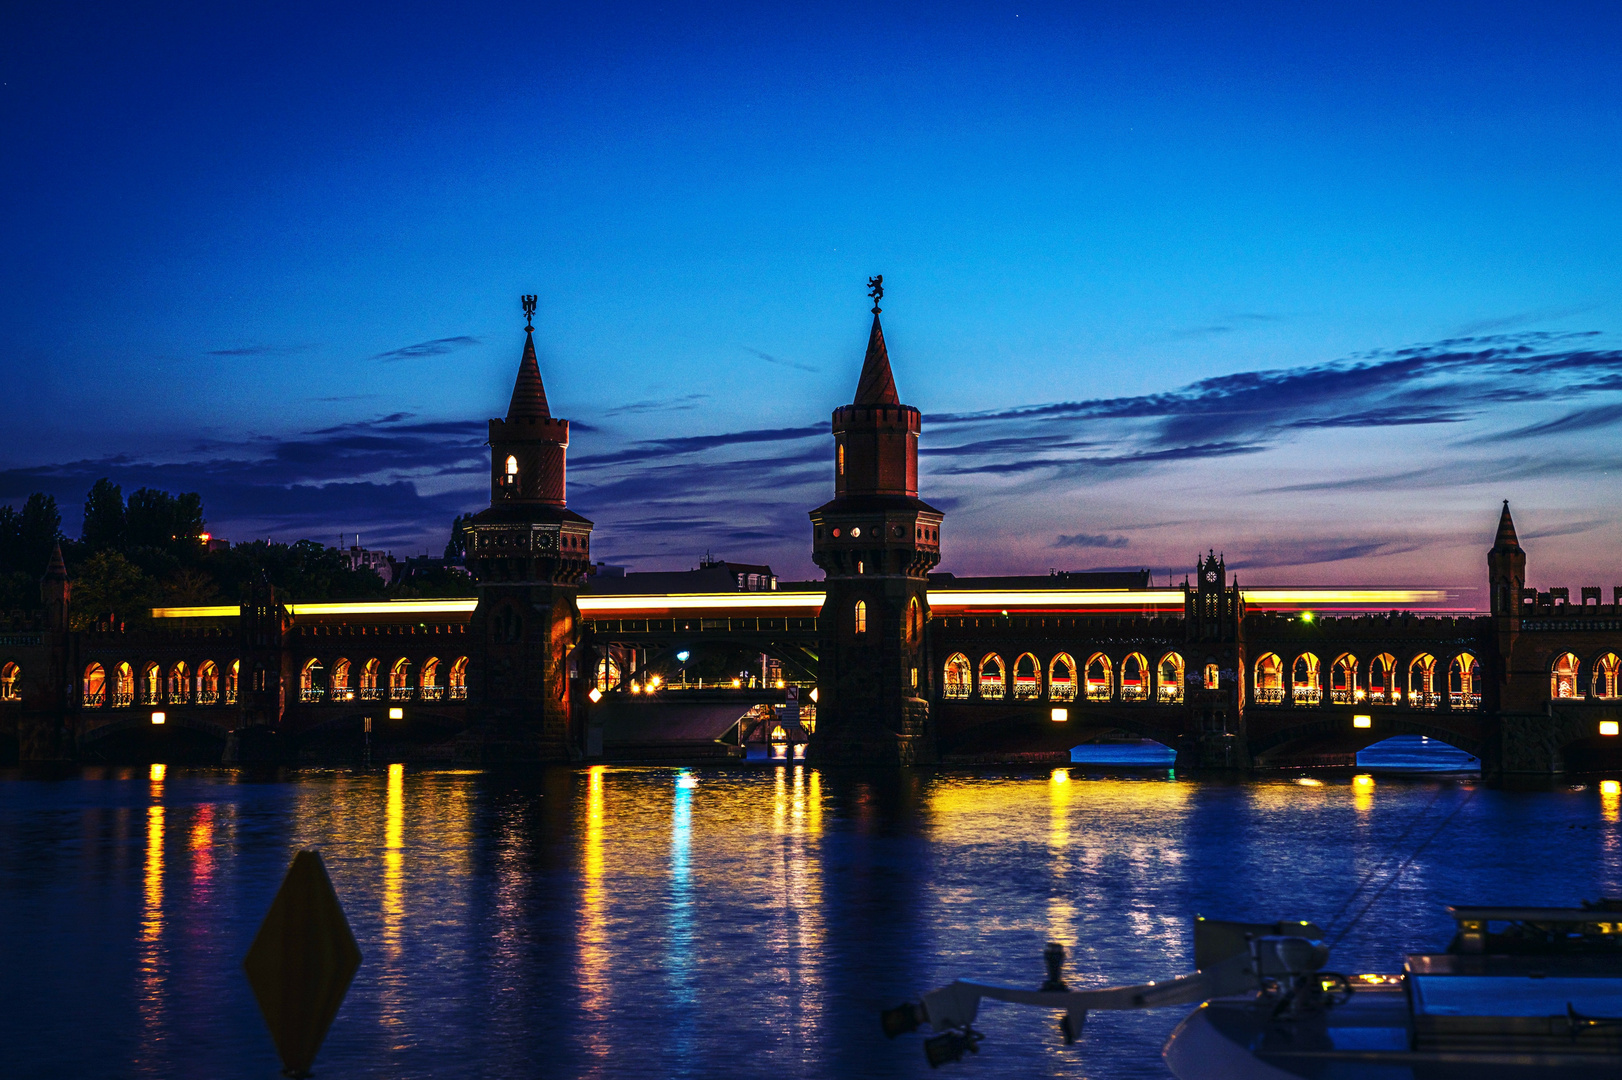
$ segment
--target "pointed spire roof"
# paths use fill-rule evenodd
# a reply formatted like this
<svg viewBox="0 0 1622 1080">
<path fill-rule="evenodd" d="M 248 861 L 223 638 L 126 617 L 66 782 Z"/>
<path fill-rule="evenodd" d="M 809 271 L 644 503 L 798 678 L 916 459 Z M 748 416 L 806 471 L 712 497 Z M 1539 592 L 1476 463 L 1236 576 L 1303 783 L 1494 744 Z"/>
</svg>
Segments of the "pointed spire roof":
<svg viewBox="0 0 1622 1080">
<path fill-rule="evenodd" d="M 525 345 L 506 420 L 510 422 L 517 418 L 550 418 L 550 412 L 539 369 L 531 332 L 527 330 Z"/>
<path fill-rule="evenodd" d="M 867 406 L 900 405 L 899 399 L 891 370 L 879 315 L 875 312 L 865 359 L 853 404 Z"/>
<path fill-rule="evenodd" d="M 53 552 L 45 574 L 45 581 L 63 581 L 68 580 L 65 565 L 59 542 L 53 548 Z"/>
<path fill-rule="evenodd" d="M 1503 507 L 1495 541 L 1495 548 L 1519 548 L 1518 540 L 1509 507 L 1508 499 L 1503 502 Z"/>
</svg>

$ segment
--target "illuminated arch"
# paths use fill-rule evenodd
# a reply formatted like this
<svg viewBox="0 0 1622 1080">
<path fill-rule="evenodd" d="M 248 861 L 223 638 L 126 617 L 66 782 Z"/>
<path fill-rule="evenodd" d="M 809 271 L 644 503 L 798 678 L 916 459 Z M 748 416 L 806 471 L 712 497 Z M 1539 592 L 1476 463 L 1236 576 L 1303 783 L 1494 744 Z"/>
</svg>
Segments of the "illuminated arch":
<svg viewBox="0 0 1622 1080">
<path fill-rule="evenodd" d="M 1481 707 L 1479 668 L 1475 657 L 1469 653 L 1460 653 L 1453 658 L 1449 666 L 1449 704 L 1452 709 L 1473 710 Z"/>
<path fill-rule="evenodd" d="M 21 668 L 16 662 L 6 662 L 0 669 L 0 700 L 21 700 Z"/>
<path fill-rule="evenodd" d="M 362 665 L 359 697 L 363 700 L 375 700 L 381 697 L 381 688 L 379 683 L 381 666 L 378 658 L 370 658 Z"/>
<path fill-rule="evenodd" d="M 1304 653 L 1297 656 L 1291 666 L 1291 699 L 1294 704 L 1314 706 L 1322 703 L 1322 693 L 1319 658 L 1313 653 Z"/>
<path fill-rule="evenodd" d="M 241 664 L 240 660 L 233 660 L 227 672 L 227 679 L 225 691 L 225 704 L 236 704 L 238 694 Z"/>
<path fill-rule="evenodd" d="M 1149 697 L 1151 678 L 1147 660 L 1141 653 L 1133 652 L 1124 657 L 1121 662 L 1120 695 L 1122 701 L 1146 701 Z"/>
<path fill-rule="evenodd" d="M 1435 659 L 1431 654 L 1421 653 L 1411 660 L 1408 670 L 1408 699 L 1411 707 L 1433 709 L 1439 704 L 1440 696 L 1435 687 Z"/>
<path fill-rule="evenodd" d="M 998 653 L 988 653 L 980 662 L 977 682 L 980 697 L 989 700 L 1000 700 L 1005 696 L 1006 670 L 1004 662 Z"/>
<path fill-rule="evenodd" d="M 1367 692 L 1369 700 L 1375 704 L 1395 704 L 1401 701 L 1401 690 L 1396 681 L 1397 661 L 1391 653 L 1383 653 L 1376 656 L 1370 661 Z"/>
<path fill-rule="evenodd" d="M 1018 700 L 1035 700 L 1041 698 L 1042 688 L 1042 669 L 1039 661 L 1032 653 L 1024 652 L 1016 658 L 1013 668 L 1013 699 Z"/>
<path fill-rule="evenodd" d="M 448 679 L 448 692 L 450 700 L 465 700 L 467 696 L 467 687 L 466 678 L 468 659 L 465 655 L 457 658 L 450 667 Z"/>
<path fill-rule="evenodd" d="M 955 653 L 946 660 L 943 672 L 944 696 L 950 700 L 965 700 L 971 696 L 973 679 L 972 670 L 968 659 L 963 653 Z"/>
<path fill-rule="evenodd" d="M 1280 704 L 1284 701 L 1283 667 L 1282 661 L 1276 653 L 1268 652 L 1259 657 L 1255 663 L 1252 700 L 1257 704 Z"/>
<path fill-rule="evenodd" d="M 219 671 L 218 666 L 213 660 L 202 662 L 197 671 L 197 700 L 199 704 L 216 704 L 219 699 Z"/>
<path fill-rule="evenodd" d="M 1102 653 L 1094 653 L 1088 660 L 1084 668 L 1085 692 L 1088 701 L 1109 701 L 1113 696 L 1113 666 L 1109 657 Z"/>
<path fill-rule="evenodd" d="M 338 658 L 333 662 L 328 680 L 330 697 L 334 702 L 354 700 L 355 692 L 351 684 L 351 662 L 345 658 Z"/>
<path fill-rule="evenodd" d="M 319 702 L 324 697 L 325 689 L 322 679 L 325 672 L 318 658 L 311 657 L 301 668 L 299 689 L 301 701 L 309 703 Z"/>
<path fill-rule="evenodd" d="M 422 664 L 419 680 L 420 695 L 423 700 L 439 700 L 443 695 L 444 687 L 438 684 L 439 668 L 440 662 L 437 657 L 431 657 Z"/>
<path fill-rule="evenodd" d="M 1158 677 L 1157 698 L 1161 703 L 1180 703 L 1184 696 L 1185 664 L 1184 659 L 1178 652 L 1172 651 L 1164 654 L 1157 664 Z"/>
<path fill-rule="evenodd" d="M 854 605 L 853 612 L 853 625 L 855 634 L 862 635 L 867 632 L 867 606 L 865 600 L 857 600 Z"/>
<path fill-rule="evenodd" d="M 120 662 L 114 670 L 113 675 L 114 684 L 112 689 L 111 706 L 116 707 L 127 707 L 133 704 L 135 693 L 135 677 L 134 670 L 128 662 Z"/>
<path fill-rule="evenodd" d="M 394 700 L 408 700 L 412 695 L 412 689 L 410 669 L 411 665 L 409 658 L 401 657 L 394 662 L 389 673 L 389 699 Z"/>
<path fill-rule="evenodd" d="M 146 705 L 155 705 L 161 703 L 162 691 L 162 670 L 156 662 L 148 662 L 143 671 L 141 686 L 141 704 Z"/>
<path fill-rule="evenodd" d="M 1215 659 L 1208 658 L 1203 669 L 1203 688 L 1207 690 L 1216 690 L 1220 688 L 1220 668 Z"/>
<path fill-rule="evenodd" d="M 1353 654 L 1343 653 L 1332 664 L 1330 674 L 1330 698 L 1334 704 L 1352 704 L 1363 701 L 1365 695 L 1358 683 L 1358 660 Z"/>
<path fill-rule="evenodd" d="M 600 692 L 607 692 L 615 689 L 620 686 L 623 675 L 620 663 L 612 654 L 601 657 L 597 665 L 595 674 L 596 682 L 596 689 Z"/>
<path fill-rule="evenodd" d="M 177 661 L 169 670 L 167 682 L 167 701 L 174 703 L 187 703 L 190 699 L 190 690 L 188 676 L 188 666 L 182 661 Z"/>
<path fill-rule="evenodd" d="M 1610 700 L 1618 697 L 1618 675 L 1622 662 L 1616 654 L 1608 652 L 1599 658 L 1593 666 L 1592 685 L 1591 689 L 1594 697 L 1599 699 Z"/>
<path fill-rule="evenodd" d="M 1579 699 L 1583 697 L 1579 681 L 1580 669 L 1580 660 L 1574 653 L 1565 652 L 1558 655 L 1551 664 L 1550 673 L 1550 698 L 1555 699 Z"/>
<path fill-rule="evenodd" d="M 1077 690 L 1075 662 L 1069 654 L 1061 652 L 1052 658 L 1049 667 L 1049 698 L 1054 701 L 1071 701 L 1075 699 Z"/>
<path fill-rule="evenodd" d="M 93 662 L 85 668 L 82 683 L 82 701 L 85 708 L 100 708 L 106 703 L 106 673 L 101 664 Z"/>
</svg>

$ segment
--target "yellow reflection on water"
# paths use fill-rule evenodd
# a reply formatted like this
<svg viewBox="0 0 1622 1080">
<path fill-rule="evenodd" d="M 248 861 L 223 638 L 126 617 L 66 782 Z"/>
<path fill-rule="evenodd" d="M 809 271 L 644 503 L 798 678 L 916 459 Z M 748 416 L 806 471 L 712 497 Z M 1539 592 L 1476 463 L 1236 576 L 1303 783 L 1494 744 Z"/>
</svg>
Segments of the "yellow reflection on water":
<svg viewBox="0 0 1622 1080">
<path fill-rule="evenodd" d="M 1604 780 L 1600 782 L 1601 809 L 1603 820 L 1612 823 L 1617 823 L 1622 812 L 1622 782 L 1615 780 Z"/>
<path fill-rule="evenodd" d="M 807 831 L 814 836 L 820 835 L 822 830 L 822 812 L 821 779 L 819 770 L 812 769 L 809 774 L 808 813 L 807 824 Z"/>
<path fill-rule="evenodd" d="M 1352 788 L 1354 810 L 1362 817 L 1366 816 L 1373 809 L 1373 796 L 1375 788 L 1375 780 L 1373 776 L 1368 774 L 1360 774 L 1353 777 Z"/>
<path fill-rule="evenodd" d="M 606 767 L 598 765 L 587 769 L 587 787 L 582 836 L 582 880 L 578 942 L 578 977 L 582 1009 L 591 1021 L 583 1041 L 586 1050 L 597 1059 L 593 1063 L 598 1073 L 610 1050 L 607 935 L 604 890 L 604 816 Z"/>
<path fill-rule="evenodd" d="M 1072 788 L 1068 769 L 1054 769 L 1048 786 L 1049 808 L 1049 825 L 1048 844 L 1052 879 L 1048 903 L 1047 935 L 1049 940 L 1071 946 L 1074 942 L 1076 910 L 1070 894 L 1075 885 L 1068 881 L 1067 851 L 1070 841 L 1070 804 Z"/>
<path fill-rule="evenodd" d="M 404 764 L 389 765 L 385 793 L 382 900 L 382 956 L 384 968 L 381 1021 L 391 1026 L 399 1026 L 407 1022 L 400 1007 L 399 986 L 405 911 L 403 861 L 404 835 Z"/>
<path fill-rule="evenodd" d="M 150 765 L 149 774 L 149 778 L 152 783 L 161 784 L 166 779 L 166 764 L 154 763 Z"/>
<path fill-rule="evenodd" d="M 139 939 L 138 984 L 137 1005 L 144 1026 L 147 1030 L 146 1044 L 151 1045 L 162 1039 L 157 1029 L 163 1017 L 164 977 L 162 956 L 164 881 L 165 807 L 155 804 L 148 807 L 143 892 L 143 908 Z M 154 797 L 160 793 L 158 786 L 154 785 Z"/>
</svg>

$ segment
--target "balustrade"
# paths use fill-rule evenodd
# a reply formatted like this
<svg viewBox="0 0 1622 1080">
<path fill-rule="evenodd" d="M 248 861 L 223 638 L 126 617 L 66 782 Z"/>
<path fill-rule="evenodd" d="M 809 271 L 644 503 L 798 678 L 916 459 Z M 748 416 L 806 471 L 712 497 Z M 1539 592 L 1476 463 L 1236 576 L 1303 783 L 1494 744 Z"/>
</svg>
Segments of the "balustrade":
<svg viewBox="0 0 1622 1080">
<path fill-rule="evenodd" d="M 1109 685 L 1089 684 L 1087 687 L 1087 700 L 1092 701 L 1100 701 L 1107 702 L 1112 697 Z"/>
<path fill-rule="evenodd" d="M 467 689 L 465 685 L 454 685 L 449 688 L 449 700 L 466 700 L 467 696 Z"/>
<path fill-rule="evenodd" d="M 1179 685 L 1163 685 L 1158 688 L 1158 700 L 1162 703 L 1173 704 L 1180 703 L 1183 699 L 1183 686 Z"/>
<path fill-rule="evenodd" d="M 197 696 L 198 704 L 205 705 L 212 705 L 217 703 L 219 699 L 219 695 L 216 691 L 204 689 L 199 691 Z"/>
<path fill-rule="evenodd" d="M 1321 687 L 1295 687 L 1292 692 L 1292 699 L 1295 704 L 1300 705 L 1316 706 L 1321 704 L 1322 698 Z"/>
<path fill-rule="evenodd" d="M 360 700 L 380 700 L 382 696 L 382 690 L 378 687 L 362 687 L 359 691 Z"/>
<path fill-rule="evenodd" d="M 389 693 L 389 700 L 409 700 L 412 696 L 412 688 L 408 686 L 395 686 L 390 688 Z"/>
<path fill-rule="evenodd" d="M 966 700 L 970 697 L 971 689 L 967 683 L 947 683 L 944 692 L 944 697 L 949 700 Z"/>
<path fill-rule="evenodd" d="M 1356 696 L 1352 690 L 1343 688 L 1331 689 L 1331 701 L 1335 704 L 1354 704 Z"/>
<path fill-rule="evenodd" d="M 229 705 L 233 705 L 237 703 L 237 692 L 234 688 L 230 688 L 225 691 L 224 698 L 224 704 Z"/>
<path fill-rule="evenodd" d="M 1409 698 L 1411 707 L 1426 709 L 1435 709 L 1439 707 L 1441 695 L 1436 693 L 1424 692 L 1411 692 Z"/>
<path fill-rule="evenodd" d="M 1121 689 L 1121 701 L 1126 702 L 1141 702 L 1147 700 L 1147 689 L 1141 685 L 1123 685 Z"/>
<path fill-rule="evenodd" d="M 104 692 L 100 690 L 86 693 L 84 697 L 84 707 L 98 708 L 103 706 L 105 700 L 105 696 Z"/>
<path fill-rule="evenodd" d="M 312 686 L 310 687 L 302 687 L 300 691 L 300 701 L 304 703 L 318 703 L 324 698 L 323 688 Z"/>
<path fill-rule="evenodd" d="M 1253 690 L 1254 703 L 1260 705 L 1275 705 L 1282 704 L 1284 699 L 1284 691 L 1282 687 L 1267 688 L 1262 686 Z"/>
<path fill-rule="evenodd" d="M 1041 685 L 1039 681 L 1035 680 L 1026 681 L 1017 679 L 1013 687 L 1013 696 L 1015 700 L 1035 700 L 1041 697 Z"/>
<path fill-rule="evenodd" d="M 441 700 L 444 687 L 434 686 L 422 686 L 420 693 L 421 700 L 432 701 Z"/>
<path fill-rule="evenodd" d="M 1480 708 L 1481 698 L 1480 693 L 1449 693 L 1449 703 L 1451 708 L 1463 710 L 1474 710 Z"/>
<path fill-rule="evenodd" d="M 132 705 L 134 696 L 132 691 L 116 691 L 111 696 L 111 707 L 116 708 L 128 707 Z"/>
</svg>

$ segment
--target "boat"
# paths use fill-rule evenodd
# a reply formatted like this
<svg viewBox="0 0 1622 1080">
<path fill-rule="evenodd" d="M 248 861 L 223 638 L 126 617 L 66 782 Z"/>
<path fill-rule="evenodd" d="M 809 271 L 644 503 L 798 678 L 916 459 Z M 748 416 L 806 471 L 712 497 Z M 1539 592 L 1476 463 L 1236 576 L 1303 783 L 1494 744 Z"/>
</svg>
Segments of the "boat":
<svg viewBox="0 0 1622 1080">
<path fill-rule="evenodd" d="M 1057 1011 L 1059 1036 L 1067 1046 L 1079 1041 L 1091 1011 L 1194 1006 L 1166 1042 L 1163 1058 L 1178 1080 L 1501 1080 L 1622 1076 L 1622 899 L 1603 899 L 1577 908 L 1449 906 L 1457 931 L 1444 952 L 1409 954 L 1400 973 L 1344 974 L 1328 970 L 1330 952 L 1321 929 L 1309 922 L 1248 923 L 1196 917 L 1194 924 L 1194 973 L 1164 981 L 1095 989 L 1071 989 L 1064 980 L 1065 949 L 1051 942 L 1043 954 L 1048 978 L 1035 991 L 959 980 L 881 1014 L 884 1032 L 893 1038 L 928 1026 L 923 1052 L 933 1068 L 979 1053 L 984 1034 L 973 1027 L 983 999 Z"/>
</svg>

